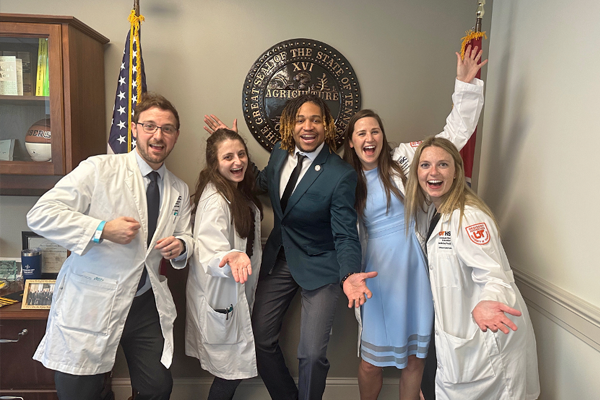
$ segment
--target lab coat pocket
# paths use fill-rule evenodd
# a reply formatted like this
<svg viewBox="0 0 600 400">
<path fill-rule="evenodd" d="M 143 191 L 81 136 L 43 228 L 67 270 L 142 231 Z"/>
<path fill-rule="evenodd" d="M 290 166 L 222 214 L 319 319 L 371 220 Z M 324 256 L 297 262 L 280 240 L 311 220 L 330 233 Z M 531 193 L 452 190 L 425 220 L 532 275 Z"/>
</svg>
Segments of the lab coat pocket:
<svg viewBox="0 0 600 400">
<path fill-rule="evenodd" d="M 456 288 L 460 287 L 459 281 L 461 269 L 457 262 L 456 256 L 451 251 L 438 251 L 437 258 L 437 262 L 433 265 L 437 266 L 435 271 L 433 271 L 435 278 L 433 281 L 438 288 Z"/>
<path fill-rule="evenodd" d="M 452 384 L 472 382 L 495 376 L 490 359 L 491 355 L 498 354 L 497 347 L 490 348 L 490 346 L 495 340 L 491 331 L 483 332 L 477 328 L 471 338 L 465 339 L 459 338 L 440 330 L 436 330 L 436 350 L 440 366 L 441 376 L 443 381 Z"/>
<path fill-rule="evenodd" d="M 218 344 L 234 344 L 242 342 L 242 337 L 239 326 L 242 315 L 235 305 L 231 311 L 224 313 L 213 309 L 203 297 L 202 301 L 203 305 L 200 309 L 205 311 L 201 317 L 201 327 L 202 339 L 204 343 L 213 345 Z"/>
<path fill-rule="evenodd" d="M 118 285 L 117 281 L 89 273 L 85 273 L 81 275 L 73 274 L 65 281 L 64 289 L 61 294 L 62 299 L 60 300 L 63 306 L 59 308 L 57 316 L 59 325 L 68 328 L 84 332 L 105 335 L 109 335 L 110 320 L 115 300 Z"/>
</svg>

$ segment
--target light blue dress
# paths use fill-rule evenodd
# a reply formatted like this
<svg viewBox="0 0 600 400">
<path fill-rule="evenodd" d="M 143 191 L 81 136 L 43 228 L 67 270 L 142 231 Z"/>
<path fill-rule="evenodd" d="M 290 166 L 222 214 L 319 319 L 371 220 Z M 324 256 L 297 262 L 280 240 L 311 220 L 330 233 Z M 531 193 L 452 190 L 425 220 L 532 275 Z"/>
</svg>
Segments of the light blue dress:
<svg viewBox="0 0 600 400">
<path fill-rule="evenodd" d="M 385 191 L 378 175 L 378 169 L 365 171 L 368 195 L 364 215 L 364 223 L 368 236 L 365 263 L 365 271 L 378 271 L 378 277 L 367 280 L 367 285 L 374 295 L 362 307 L 362 317 L 363 325 L 361 347 L 361 357 L 370 364 L 381 367 L 392 366 L 401 369 L 406 367 L 408 355 L 415 355 L 419 358 L 426 358 L 434 316 L 432 296 L 427 269 L 427 263 L 413 229 L 407 237 L 405 227 L 404 206 L 392 193 L 390 209 L 386 211 L 387 203 Z"/>
</svg>

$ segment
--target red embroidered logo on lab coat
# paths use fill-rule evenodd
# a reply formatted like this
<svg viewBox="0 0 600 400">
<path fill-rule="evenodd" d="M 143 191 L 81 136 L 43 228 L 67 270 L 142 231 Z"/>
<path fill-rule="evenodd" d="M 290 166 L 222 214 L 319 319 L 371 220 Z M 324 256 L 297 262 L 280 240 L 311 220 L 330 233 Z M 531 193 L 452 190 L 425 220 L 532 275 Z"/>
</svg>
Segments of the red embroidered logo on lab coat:
<svg viewBox="0 0 600 400">
<path fill-rule="evenodd" d="M 410 146 L 412 147 L 416 147 L 415 148 L 419 146 L 422 142 L 423 141 L 417 141 L 415 142 L 410 142 Z"/>
<path fill-rule="evenodd" d="M 490 240 L 490 234 L 486 224 L 484 223 L 478 223 L 465 228 L 472 242 L 476 244 L 481 245 L 487 244 Z"/>
</svg>

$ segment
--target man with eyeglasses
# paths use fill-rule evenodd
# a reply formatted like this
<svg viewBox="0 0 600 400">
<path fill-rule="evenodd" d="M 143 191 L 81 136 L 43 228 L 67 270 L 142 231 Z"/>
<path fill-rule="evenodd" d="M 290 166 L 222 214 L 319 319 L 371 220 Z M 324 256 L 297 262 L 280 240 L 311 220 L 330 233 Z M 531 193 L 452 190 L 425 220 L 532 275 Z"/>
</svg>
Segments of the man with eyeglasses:
<svg viewBox="0 0 600 400">
<path fill-rule="evenodd" d="M 124 350 L 137 400 L 156 399 L 169 399 L 172 387 L 172 378 L 169 369 L 173 355 L 173 325 L 176 315 L 175 306 L 165 278 L 158 273 L 163 256 L 175 268 L 184 268 L 193 248 L 190 219 L 191 212 L 188 186 L 165 168 L 164 163 L 178 139 L 180 126 L 178 112 L 168 100 L 157 94 L 148 93 L 136 107 L 133 119 L 132 133 L 136 140 L 136 149 L 127 154 L 93 156 L 87 159 L 61 180 L 37 202 L 27 215 L 29 228 L 71 251 L 58 276 L 46 332 L 33 358 L 54 371 L 57 393 L 60 400 L 101 399 L 105 373 L 112 370 L 119 342 Z"/>
</svg>

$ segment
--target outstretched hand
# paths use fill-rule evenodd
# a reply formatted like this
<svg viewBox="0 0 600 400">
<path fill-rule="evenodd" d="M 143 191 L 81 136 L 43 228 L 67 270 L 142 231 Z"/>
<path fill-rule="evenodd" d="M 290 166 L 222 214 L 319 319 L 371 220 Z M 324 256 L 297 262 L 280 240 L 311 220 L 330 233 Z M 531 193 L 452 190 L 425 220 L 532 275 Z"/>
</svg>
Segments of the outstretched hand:
<svg viewBox="0 0 600 400">
<path fill-rule="evenodd" d="M 366 284 L 367 279 L 375 277 L 378 273 L 374 271 L 370 272 L 353 274 L 348 277 L 343 284 L 343 290 L 349 301 L 348 306 L 350 308 L 355 307 L 357 308 L 365 303 L 367 299 L 372 297 L 372 292 L 368 288 Z"/>
<path fill-rule="evenodd" d="M 218 129 L 228 129 L 233 131 L 237 133 L 238 132 L 237 123 L 237 119 L 234 119 L 233 123 L 231 128 L 224 124 L 219 118 L 212 114 L 204 116 L 204 121 L 206 125 L 204 126 L 204 130 L 211 134 Z"/>
<path fill-rule="evenodd" d="M 487 59 L 479 63 L 482 55 L 482 50 L 478 51 L 478 47 L 476 45 L 471 51 L 471 45 L 469 45 L 465 51 L 464 60 L 461 56 L 460 53 L 456 52 L 457 58 L 457 79 L 464 82 L 469 83 L 475 78 L 477 73 L 488 61 Z"/>
<path fill-rule="evenodd" d="M 244 252 L 235 251 L 227 254 L 223 257 L 219 265 L 220 268 L 224 267 L 227 263 L 230 266 L 234 280 L 240 283 L 244 283 L 248 280 L 248 276 L 252 274 L 251 262 L 248 256 Z"/>
<path fill-rule="evenodd" d="M 472 311 L 473 318 L 479 327 L 485 333 L 489 327 L 494 332 L 500 330 L 507 335 L 509 332 L 509 328 L 516 332 L 517 326 L 504 314 L 507 313 L 516 316 L 522 316 L 521 312 L 508 306 L 503 303 L 495 301 L 486 300 L 484 301 L 480 301 Z"/>
</svg>

